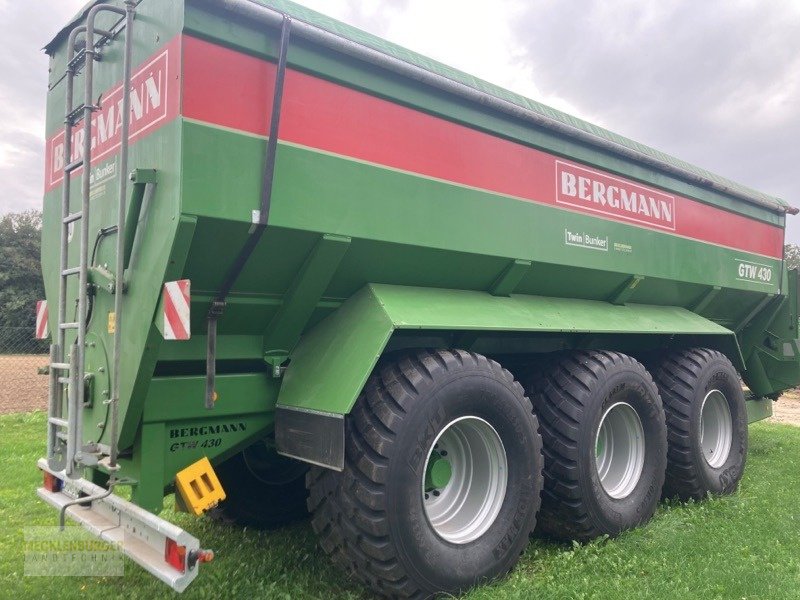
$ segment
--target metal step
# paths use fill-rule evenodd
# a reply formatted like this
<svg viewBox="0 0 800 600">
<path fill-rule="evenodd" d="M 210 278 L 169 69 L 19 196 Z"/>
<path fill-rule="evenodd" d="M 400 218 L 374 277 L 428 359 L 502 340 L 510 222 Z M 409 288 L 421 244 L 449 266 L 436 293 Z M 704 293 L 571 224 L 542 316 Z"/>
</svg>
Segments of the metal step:
<svg viewBox="0 0 800 600">
<path fill-rule="evenodd" d="M 85 61 L 87 54 L 85 47 L 80 49 L 68 63 L 68 68 L 76 72 Z M 115 37 L 114 32 L 95 27 L 93 32 L 100 37 L 95 43 L 95 49 Z M 94 51 L 90 53 L 97 60 L 99 60 L 98 54 Z"/>
<path fill-rule="evenodd" d="M 73 126 L 81 122 L 85 117 L 85 110 L 88 106 L 84 104 L 77 107 L 66 116 L 66 121 Z M 89 105 L 90 112 L 94 112 L 98 110 L 98 107 L 94 105 Z"/>
<path fill-rule="evenodd" d="M 70 163 L 65 166 L 64 171 L 68 174 L 74 171 L 83 166 L 85 160 L 81 159 L 78 159 Z"/>
<path fill-rule="evenodd" d="M 66 428 L 68 427 L 68 421 L 64 419 L 55 417 L 49 417 L 48 422 L 53 425 Z"/>
<path fill-rule="evenodd" d="M 106 39 L 110 39 L 114 37 L 115 33 L 111 31 L 95 27 L 94 30 L 95 34 L 98 34 L 100 37 L 94 46 L 98 46 L 106 42 Z"/>
<path fill-rule="evenodd" d="M 197 577 L 201 562 L 190 563 L 190 557 L 201 551 L 199 540 L 175 525 L 114 494 L 109 494 L 107 490 L 83 478 L 70 479 L 63 471 L 52 471 L 45 460 L 39 460 L 39 468 L 55 476 L 85 497 L 95 498 L 91 501 L 76 506 L 73 498 L 67 495 L 65 491 L 51 492 L 43 488 L 36 489 L 38 496 L 56 509 L 65 511 L 66 516 L 80 524 L 92 534 L 119 549 L 128 557 L 175 590 L 181 592 Z M 167 538 L 185 549 L 185 564 L 182 570 L 175 569 L 164 559 Z"/>
<path fill-rule="evenodd" d="M 83 63 L 86 57 L 86 52 L 85 48 L 81 48 L 75 55 L 68 63 L 68 68 L 74 70 Z"/>
<path fill-rule="evenodd" d="M 62 218 L 62 223 L 65 225 L 76 221 L 82 219 L 83 215 L 82 211 L 77 211 L 79 212 L 72 213 L 63 219 Z"/>
<path fill-rule="evenodd" d="M 50 363 L 49 367 L 53 369 L 64 370 L 69 370 L 71 366 L 67 363 L 63 363 L 55 362 L 54 363 Z"/>
<path fill-rule="evenodd" d="M 72 126 L 79 125 L 84 118 L 85 114 L 83 105 L 81 105 L 67 115 L 65 121 Z"/>
<path fill-rule="evenodd" d="M 67 323 L 62 323 L 59 325 L 60 329 L 64 330 L 69 329 L 78 329 L 80 323 L 76 322 L 65 322 Z"/>
<path fill-rule="evenodd" d="M 74 267 L 63 270 L 62 273 L 61 271 L 62 276 L 68 276 L 72 275 L 79 274 L 81 271 L 80 267 Z"/>
</svg>

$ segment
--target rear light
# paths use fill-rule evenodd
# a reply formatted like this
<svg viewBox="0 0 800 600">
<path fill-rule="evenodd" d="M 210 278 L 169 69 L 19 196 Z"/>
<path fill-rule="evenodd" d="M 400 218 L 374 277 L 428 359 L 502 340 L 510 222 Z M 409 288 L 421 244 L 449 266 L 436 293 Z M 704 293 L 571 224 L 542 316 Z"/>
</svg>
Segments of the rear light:
<svg viewBox="0 0 800 600">
<path fill-rule="evenodd" d="M 52 474 L 46 471 L 43 471 L 43 487 L 50 492 L 53 493 L 59 492 L 62 488 L 63 482 L 59 478 Z"/>
<path fill-rule="evenodd" d="M 181 573 L 185 573 L 186 567 L 186 547 L 178 544 L 174 540 L 167 538 L 165 546 L 165 561 Z"/>
</svg>

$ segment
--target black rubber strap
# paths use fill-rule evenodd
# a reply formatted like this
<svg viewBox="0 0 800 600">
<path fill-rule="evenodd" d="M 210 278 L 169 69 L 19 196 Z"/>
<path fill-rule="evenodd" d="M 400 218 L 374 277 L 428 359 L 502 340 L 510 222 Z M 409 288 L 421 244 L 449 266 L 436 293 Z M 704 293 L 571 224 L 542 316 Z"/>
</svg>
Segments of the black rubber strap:
<svg viewBox="0 0 800 600">
<path fill-rule="evenodd" d="M 205 407 L 212 410 L 216 399 L 215 381 L 216 371 L 216 352 L 217 322 L 223 313 L 227 297 L 248 261 L 266 228 L 270 206 L 274 177 L 278 136 L 290 34 L 292 21 L 288 16 L 284 15 L 281 30 L 280 46 L 274 91 L 272 109 L 264 170 L 259 217 L 253 229 L 227 273 L 216 299 L 212 303 L 208 316 L 207 355 Z"/>
</svg>

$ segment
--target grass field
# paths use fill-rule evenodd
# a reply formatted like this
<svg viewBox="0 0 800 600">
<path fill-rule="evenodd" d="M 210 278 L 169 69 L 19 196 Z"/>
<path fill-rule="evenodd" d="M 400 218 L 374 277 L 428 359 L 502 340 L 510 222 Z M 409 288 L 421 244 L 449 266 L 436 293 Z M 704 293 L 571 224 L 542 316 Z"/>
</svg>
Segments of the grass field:
<svg viewBox="0 0 800 600">
<path fill-rule="evenodd" d="M 663 504 L 651 524 L 613 540 L 599 540 L 587 545 L 560 545 L 534 538 L 515 571 L 505 580 L 474 590 L 466 598 L 626 599 L 639 598 L 768 599 L 800 598 L 800 428 L 774 424 L 758 424 L 751 427 L 750 460 L 739 493 L 730 497 L 686 504 Z M 327 600 L 370 597 L 360 586 L 346 580 L 326 559 L 318 547 L 307 522 L 273 532 L 242 531 L 166 511 L 166 517 L 186 528 L 218 553 L 182 598 L 323 598 Z M 23 527 L 56 524 L 56 513 L 35 498 L 35 490 L 41 479 L 34 462 L 43 453 L 44 413 L 0 415 L 0 596 L 10 598 L 144 598 L 179 597 L 135 565 L 127 562 L 124 577 L 92 578 L 47 578 L 23 576 Z"/>
</svg>

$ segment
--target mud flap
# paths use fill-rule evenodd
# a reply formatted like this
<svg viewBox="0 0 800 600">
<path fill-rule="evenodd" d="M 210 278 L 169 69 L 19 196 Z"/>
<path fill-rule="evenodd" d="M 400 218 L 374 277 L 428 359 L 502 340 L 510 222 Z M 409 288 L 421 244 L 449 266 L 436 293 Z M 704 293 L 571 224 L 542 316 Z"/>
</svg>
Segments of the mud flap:
<svg viewBox="0 0 800 600">
<path fill-rule="evenodd" d="M 339 471 L 344 469 L 344 436 L 344 415 L 278 406 L 276 410 L 276 446 L 279 454 L 289 457 L 299 459 L 309 463 Z"/>
</svg>

